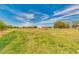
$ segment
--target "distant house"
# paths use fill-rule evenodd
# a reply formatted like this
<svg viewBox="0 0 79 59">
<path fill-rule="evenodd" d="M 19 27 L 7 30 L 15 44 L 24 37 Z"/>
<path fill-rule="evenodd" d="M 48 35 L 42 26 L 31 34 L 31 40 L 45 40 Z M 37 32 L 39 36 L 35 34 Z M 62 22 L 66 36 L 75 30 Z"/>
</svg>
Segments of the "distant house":
<svg viewBox="0 0 79 59">
<path fill-rule="evenodd" d="M 72 27 L 73 28 L 79 29 L 79 24 L 73 24 Z"/>
<path fill-rule="evenodd" d="M 37 28 L 44 28 L 41 26 L 37 26 Z"/>
</svg>

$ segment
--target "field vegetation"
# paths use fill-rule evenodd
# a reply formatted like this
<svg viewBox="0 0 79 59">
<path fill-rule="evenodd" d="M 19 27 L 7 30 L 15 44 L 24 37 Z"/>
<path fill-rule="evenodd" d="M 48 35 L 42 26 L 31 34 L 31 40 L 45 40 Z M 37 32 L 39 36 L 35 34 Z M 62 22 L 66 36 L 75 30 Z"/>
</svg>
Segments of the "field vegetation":
<svg viewBox="0 0 79 59">
<path fill-rule="evenodd" d="M 41 28 L 43 29 L 34 28 L 30 29 L 31 28 L 27 29 L 16 29 L 4 35 L 2 35 L 4 36 L 0 38 L 0 53 L 9 54 L 60 54 L 64 53 L 62 54 L 71 53 L 69 54 L 74 53 L 79 53 L 79 30 L 71 29 L 45 29 Z"/>
<path fill-rule="evenodd" d="M 51 28 L 52 27 L 44 28 L 37 28 L 36 26 L 31 28 L 32 27 L 27 28 L 25 27 L 21 28 L 12 26 L 6 26 L 6 24 L 4 24 L 1 20 L 0 25 L 0 54 L 74 54 L 72 53 L 78 54 L 79 52 L 79 31 L 78 27 L 77 29 L 75 28 L 79 25 L 74 26 L 74 28 L 69 28 L 69 25 L 63 22 L 59 21 L 57 21 L 54 25 L 54 29 L 53 27 Z"/>
</svg>

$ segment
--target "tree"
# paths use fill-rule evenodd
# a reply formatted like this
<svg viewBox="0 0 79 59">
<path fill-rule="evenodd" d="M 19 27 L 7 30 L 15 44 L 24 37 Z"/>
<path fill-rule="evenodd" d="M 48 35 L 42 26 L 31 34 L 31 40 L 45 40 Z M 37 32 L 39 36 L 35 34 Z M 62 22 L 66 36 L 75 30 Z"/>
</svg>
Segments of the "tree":
<svg viewBox="0 0 79 59">
<path fill-rule="evenodd" d="M 65 24 L 65 28 L 70 28 L 70 25 L 69 24 Z"/>
<path fill-rule="evenodd" d="M 37 26 L 32 27 L 35 28 L 37 28 Z"/>
<path fill-rule="evenodd" d="M 73 20 L 72 28 L 77 28 L 78 27 L 79 29 L 79 20 L 75 20 L 74 22 Z"/>
<path fill-rule="evenodd" d="M 6 28 L 6 24 L 2 21 L 0 21 L 0 30 L 4 30 Z"/>
<path fill-rule="evenodd" d="M 69 28 L 69 24 L 64 23 L 66 22 L 60 21 L 56 21 L 54 24 L 54 28 Z"/>
</svg>

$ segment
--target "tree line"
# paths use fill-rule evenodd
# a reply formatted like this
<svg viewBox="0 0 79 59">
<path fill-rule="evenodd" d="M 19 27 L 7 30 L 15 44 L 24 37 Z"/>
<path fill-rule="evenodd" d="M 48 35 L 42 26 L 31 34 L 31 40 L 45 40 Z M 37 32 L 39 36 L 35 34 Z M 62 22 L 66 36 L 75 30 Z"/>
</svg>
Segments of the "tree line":
<svg viewBox="0 0 79 59">
<path fill-rule="evenodd" d="M 54 28 L 58 28 L 62 29 L 67 28 L 79 28 L 79 21 L 74 21 L 71 26 L 70 24 L 63 21 L 57 21 L 55 22 L 54 22 L 53 26 L 51 26 Z M 10 25 L 6 25 L 3 21 L 0 21 L 0 31 L 4 30 L 8 28 L 18 28 L 20 27 Z M 37 28 L 37 26 L 33 26 L 35 27 L 28 27 L 29 28 Z M 22 28 L 26 28 L 26 27 L 22 27 Z M 46 28 L 52 28 L 50 27 L 48 27 Z"/>
<path fill-rule="evenodd" d="M 60 29 L 67 28 L 74 28 L 79 29 L 79 20 L 75 20 L 77 21 L 73 21 L 72 23 L 67 23 L 63 21 L 58 21 L 54 22 L 54 26 L 52 27 L 57 28 L 62 28 Z"/>
</svg>

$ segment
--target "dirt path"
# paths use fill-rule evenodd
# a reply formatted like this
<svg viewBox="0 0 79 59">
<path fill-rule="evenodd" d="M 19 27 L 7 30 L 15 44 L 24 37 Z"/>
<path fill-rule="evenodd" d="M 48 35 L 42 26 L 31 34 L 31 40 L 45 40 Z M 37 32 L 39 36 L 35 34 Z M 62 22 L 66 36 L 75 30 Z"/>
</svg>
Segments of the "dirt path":
<svg viewBox="0 0 79 59">
<path fill-rule="evenodd" d="M 8 29 L 4 31 L 0 31 L 0 37 L 1 37 L 7 33 L 13 31 L 13 29 Z"/>
<path fill-rule="evenodd" d="M 5 34 L 6 31 L 0 31 L 0 37 Z"/>
</svg>

